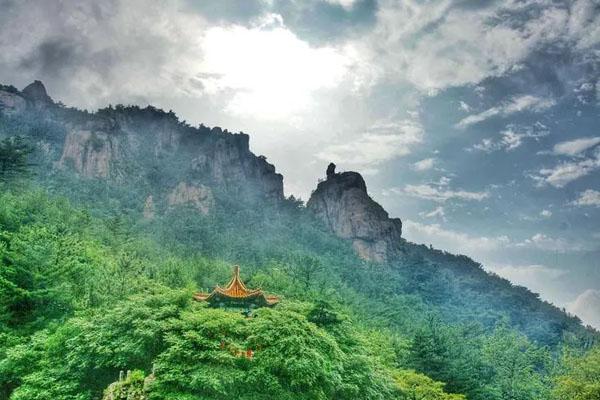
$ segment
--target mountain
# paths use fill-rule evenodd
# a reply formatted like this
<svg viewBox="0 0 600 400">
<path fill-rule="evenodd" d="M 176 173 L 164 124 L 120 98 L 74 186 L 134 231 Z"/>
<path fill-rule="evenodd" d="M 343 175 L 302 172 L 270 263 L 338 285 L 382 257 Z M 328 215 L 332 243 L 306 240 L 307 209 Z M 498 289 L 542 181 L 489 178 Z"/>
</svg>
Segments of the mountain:
<svg viewBox="0 0 600 400">
<path fill-rule="evenodd" d="M 577 356 L 598 341 L 598 333 L 528 290 L 485 271 L 480 264 L 467 257 L 411 243 L 402 237 L 402 224 L 369 196 L 366 182 L 358 172 L 337 172 L 332 163 L 307 202 L 283 195 L 283 178 L 265 158 L 249 151 L 249 135 L 215 128 L 189 126 L 173 113 L 151 107 L 112 105 L 92 113 L 55 103 L 38 80 L 21 91 L 11 86 L 0 86 L 0 158 L 9 161 L 30 151 L 31 174 L 0 175 L 0 399 L 21 400 L 35 398 L 77 399 L 112 398 L 269 398 L 410 399 L 425 393 L 435 399 L 502 400 L 506 398 L 541 400 L 550 397 L 550 386 L 564 347 Z M 227 282 L 233 264 L 241 264 L 244 281 L 282 298 L 277 308 L 256 310 L 255 319 L 193 302 L 193 292 Z M 6 150 L 16 148 L 20 154 L 6 154 Z"/>
<path fill-rule="evenodd" d="M 0 86 L 0 132 L 4 135 L 23 135 L 33 142 L 37 150 L 34 155 L 39 181 L 59 194 L 64 195 L 81 204 L 95 204 L 97 209 L 115 210 L 115 202 L 141 220 L 149 220 L 174 213 L 183 207 L 208 218 L 221 215 L 218 229 L 215 225 L 213 235 L 233 238 L 237 235 L 247 244 L 270 254 L 283 237 L 296 242 L 304 240 L 269 223 L 276 216 L 282 217 L 282 208 L 290 202 L 283 196 L 283 178 L 263 156 L 257 156 L 249 150 L 249 136 L 243 133 L 234 134 L 220 128 L 194 127 L 179 120 L 172 111 L 166 112 L 152 107 L 110 106 L 93 113 L 66 107 L 52 100 L 41 82 L 36 81 L 20 91 L 11 86 Z M 418 295 L 426 304 L 434 306 L 450 321 L 478 321 L 491 328 L 505 316 L 511 324 L 535 339 L 550 344 L 559 343 L 564 331 L 582 332 L 580 322 L 525 289 L 484 271 L 481 265 L 464 256 L 459 256 L 408 242 L 402 238 L 402 224 L 400 218 L 390 218 L 387 212 L 369 196 L 364 179 L 356 172 L 336 172 L 333 164 L 327 169 L 327 179 L 319 183 L 301 212 L 302 220 L 289 219 L 288 223 L 306 224 L 314 214 L 325 237 L 330 233 L 350 244 L 363 263 L 379 265 L 369 279 L 387 270 L 388 297 L 404 294 Z M 247 238 L 259 227 L 264 230 L 261 244 L 250 245 Z M 209 239 L 199 240 L 205 251 L 216 252 L 220 258 L 224 249 L 209 248 Z M 258 208 L 262 214 L 249 216 L 244 213 Z M 181 233 L 171 226 L 169 236 L 178 237 Z M 354 290 L 365 291 L 364 283 L 358 282 Z M 270 228 L 273 239 L 270 244 L 266 239 Z M 255 225 L 243 226 L 255 217 Z M 312 243 L 312 250 L 322 245 Z"/>
<path fill-rule="evenodd" d="M 256 156 L 249 149 L 249 136 L 242 133 L 234 134 L 220 128 L 192 127 L 178 120 L 172 112 L 165 112 L 150 106 L 143 109 L 136 107 L 109 107 L 92 114 L 56 104 L 47 94 L 44 85 L 38 80 L 20 91 L 10 86 L 0 86 L 0 110 L 5 116 L 5 130 L 20 129 L 10 125 L 24 119 L 40 134 L 34 134 L 38 147 L 45 149 L 42 162 L 48 165 L 52 171 L 69 170 L 86 179 L 105 179 L 122 185 L 135 180 L 137 185 L 154 186 L 158 184 L 169 191 L 159 200 L 165 202 L 199 201 L 200 197 L 210 197 L 210 187 L 225 188 L 233 194 L 279 200 L 283 199 L 283 178 L 263 156 Z M 157 202 L 156 198 L 148 197 L 148 203 Z"/>
</svg>

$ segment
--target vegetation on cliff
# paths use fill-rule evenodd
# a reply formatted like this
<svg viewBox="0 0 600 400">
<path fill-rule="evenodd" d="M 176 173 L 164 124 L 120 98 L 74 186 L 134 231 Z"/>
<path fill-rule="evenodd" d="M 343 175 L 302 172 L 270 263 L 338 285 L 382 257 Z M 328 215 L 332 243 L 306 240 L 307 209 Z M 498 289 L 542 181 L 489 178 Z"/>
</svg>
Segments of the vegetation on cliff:
<svg viewBox="0 0 600 400">
<path fill-rule="evenodd" d="M 66 136 L 65 119 L 80 122 L 99 117 L 59 107 L 59 116 L 48 118 L 37 113 L 20 116 L 0 114 L 0 136 L 23 136 L 23 141 L 0 142 L 0 148 L 23 142 L 35 150 L 28 159 L 25 149 L 18 160 L 6 160 L 7 177 L 0 186 L 0 399 L 86 399 L 139 397 L 188 399 L 454 399 L 497 400 L 588 399 L 597 398 L 599 357 L 596 333 L 581 326 L 580 322 L 526 290 L 489 274 L 470 259 L 403 242 L 400 256 L 381 264 L 358 258 L 351 244 L 336 236 L 297 199 L 274 199 L 271 185 L 256 185 L 250 197 L 230 187 L 245 176 L 221 178 L 210 169 L 184 173 L 173 155 L 159 156 L 164 141 L 129 160 L 123 152 L 112 161 L 120 173 L 100 179 L 84 176 L 72 166 L 59 164 Z M 275 309 L 260 309 L 250 320 L 234 312 L 210 309 L 192 300 L 192 292 L 226 282 L 232 263 L 241 263 L 244 279 L 251 285 L 279 295 L 284 299 Z M 187 130 L 171 113 L 148 109 L 115 107 L 98 113 L 110 115 L 109 121 L 129 121 L 128 130 L 142 125 L 164 133 L 173 124 Z M 196 201 L 186 202 L 187 194 L 169 206 L 169 193 L 180 186 L 202 188 L 212 200 L 200 211 Z M 186 150 L 198 157 L 205 148 L 190 146 Z M 33 163 L 35 176 L 27 178 L 27 165 Z M 228 154 L 230 142 L 224 141 L 219 151 Z M 121 381 L 120 372 L 137 371 Z M 199 186 L 179 185 L 192 180 Z M 147 132 L 140 127 L 132 136 Z"/>
</svg>

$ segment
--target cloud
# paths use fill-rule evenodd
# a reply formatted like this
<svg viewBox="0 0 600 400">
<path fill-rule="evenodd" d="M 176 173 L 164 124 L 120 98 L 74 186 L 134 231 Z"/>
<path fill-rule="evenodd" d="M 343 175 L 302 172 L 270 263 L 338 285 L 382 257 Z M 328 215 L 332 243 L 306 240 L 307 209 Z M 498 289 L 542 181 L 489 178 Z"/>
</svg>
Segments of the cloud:
<svg viewBox="0 0 600 400">
<path fill-rule="evenodd" d="M 433 168 L 435 163 L 435 159 L 433 158 L 427 158 L 422 160 L 421 160 L 412 164 L 412 168 L 416 171 L 424 171 L 429 170 Z"/>
<path fill-rule="evenodd" d="M 580 317 L 583 322 L 592 326 L 600 330 L 600 290 L 588 289 L 580 294 L 574 301 L 567 306 L 568 311 Z"/>
<path fill-rule="evenodd" d="M 550 185 L 557 188 L 561 188 L 572 182 L 593 172 L 600 169 L 600 151 L 597 151 L 595 155 L 592 157 L 577 161 L 562 162 L 551 168 L 541 168 L 537 174 L 530 175 L 538 184 L 538 186 Z"/>
<path fill-rule="evenodd" d="M 404 190 L 396 191 L 410 196 L 442 203 L 454 199 L 461 200 L 480 201 L 490 196 L 488 192 L 473 192 L 462 190 L 452 190 L 428 184 L 414 185 L 405 185 Z"/>
<path fill-rule="evenodd" d="M 232 97 L 225 109 L 232 113 L 246 116 L 259 115 L 261 119 L 272 119 L 287 118 L 301 111 L 306 111 L 313 103 L 312 96 L 317 90 L 335 87 L 345 76 L 352 61 L 349 56 L 332 47 L 313 47 L 301 40 L 284 25 L 280 15 L 271 15 L 259 24 L 250 28 L 238 25 L 209 28 L 204 37 L 202 48 L 204 55 L 198 78 L 209 94 L 232 92 Z"/>
<path fill-rule="evenodd" d="M 500 133 L 501 137 L 497 140 L 486 138 L 466 150 L 470 151 L 480 151 L 488 153 L 500 150 L 511 151 L 521 146 L 526 139 L 534 139 L 536 140 L 549 134 L 547 129 L 544 125 L 540 124 L 529 127 L 523 127 L 519 128 L 509 125 L 505 130 Z"/>
<path fill-rule="evenodd" d="M 434 244 L 437 247 L 456 253 L 472 255 L 482 252 L 498 250 L 510 243 L 510 239 L 506 236 L 490 237 L 483 236 L 477 237 L 461 232 L 445 229 L 438 224 L 424 224 L 410 220 L 405 220 L 403 223 L 403 231 L 406 238 L 411 241 L 418 243 Z"/>
<path fill-rule="evenodd" d="M 437 247 L 452 252 L 474 256 L 484 256 L 497 251 L 513 249 L 521 249 L 536 250 L 563 254 L 571 252 L 578 252 L 590 249 L 580 244 L 573 243 L 561 238 L 555 238 L 539 233 L 527 239 L 520 241 L 515 241 L 506 235 L 490 236 L 475 236 L 467 233 L 445 228 L 438 224 L 426 224 L 406 219 L 403 223 L 403 231 L 408 240 L 419 243 L 432 243 Z"/>
<path fill-rule="evenodd" d="M 541 217 L 547 218 L 551 217 L 553 213 L 549 210 L 545 209 L 541 211 L 540 214 Z"/>
<path fill-rule="evenodd" d="M 460 109 L 466 112 L 470 112 L 472 110 L 471 106 L 470 106 L 465 102 L 461 100 L 459 103 Z"/>
<path fill-rule="evenodd" d="M 600 137 L 586 137 L 584 138 L 579 138 L 574 140 L 561 142 L 554 145 L 552 153 L 557 155 L 576 156 L 597 145 L 600 143 Z"/>
<path fill-rule="evenodd" d="M 24 0 L 19 2 L 11 2 L 11 7 L 0 18 L 0 69 L 2 77 L 12 83 L 28 83 L 35 77 L 48 83 L 53 95 L 66 103 L 91 108 L 105 105 L 110 102 L 144 102 L 152 98 L 165 97 L 187 93 L 199 94 L 188 83 L 198 69 L 198 61 L 202 55 L 200 44 L 206 24 L 201 17 L 180 13 L 177 3 L 159 4 L 145 0 L 112 0 L 104 2 L 67 0 L 60 2 L 40 2 Z M 131 29 L 131 21 L 135 21 L 135 29 Z"/>
<path fill-rule="evenodd" d="M 445 220 L 445 212 L 443 206 L 439 206 L 433 210 L 429 212 L 420 212 L 419 215 L 420 216 L 424 218 L 433 218 L 438 217 L 444 220 Z"/>
<path fill-rule="evenodd" d="M 521 265 L 491 264 L 487 266 L 488 270 L 518 285 L 524 286 L 535 292 L 542 293 L 555 281 L 568 274 L 569 270 L 560 269 L 537 264 L 527 265 Z"/>
<path fill-rule="evenodd" d="M 522 241 L 513 243 L 513 247 L 518 248 L 524 248 L 535 249 L 559 253 L 563 253 L 586 250 L 586 247 L 577 243 L 573 243 L 561 238 L 554 238 L 542 233 L 537 233 L 532 236 Z"/>
<path fill-rule="evenodd" d="M 581 193 L 578 198 L 571 203 L 576 206 L 591 206 L 600 207 L 600 192 L 592 189 L 588 189 Z"/>
<path fill-rule="evenodd" d="M 535 264 L 533 265 L 494 265 L 489 267 L 490 270 L 507 279 L 518 284 L 524 285 L 529 287 L 532 283 L 541 278 L 546 279 L 555 279 L 565 275 L 568 271 L 561 269 L 553 268 L 542 265 Z"/>
<path fill-rule="evenodd" d="M 353 7 L 356 1 L 357 0 L 324 0 L 328 3 L 334 5 L 339 5 L 343 7 L 344 9 L 351 10 Z"/>
<path fill-rule="evenodd" d="M 584 18 L 585 12 L 593 14 L 593 9 L 587 9 L 576 16 L 565 6 L 538 1 L 483 3 L 479 6 L 467 6 L 465 2 L 435 1 L 428 2 L 383 0 L 378 3 L 377 23 L 365 46 L 383 68 L 387 77 L 392 80 L 406 80 L 424 93 L 434 93 L 445 88 L 477 83 L 488 77 L 503 75 L 538 50 L 567 43 L 571 43 L 571 49 L 582 51 L 593 43 L 595 38 L 585 30 L 597 31 L 593 20 Z"/>
<path fill-rule="evenodd" d="M 497 116 L 505 117 L 518 112 L 527 111 L 539 112 L 547 109 L 556 103 L 553 99 L 544 98 L 531 95 L 523 95 L 519 96 L 514 96 L 508 101 L 479 113 L 470 115 L 464 118 L 456 124 L 456 128 L 466 128 L 470 126 L 484 121 L 490 118 Z"/>
<path fill-rule="evenodd" d="M 413 146 L 423 141 L 423 129 L 420 123 L 412 118 L 394 122 L 381 121 L 373 125 L 364 133 L 355 138 L 344 138 L 344 143 L 332 144 L 316 155 L 320 159 L 326 161 L 342 162 L 356 166 L 372 166 L 391 159 L 409 154 Z"/>
</svg>

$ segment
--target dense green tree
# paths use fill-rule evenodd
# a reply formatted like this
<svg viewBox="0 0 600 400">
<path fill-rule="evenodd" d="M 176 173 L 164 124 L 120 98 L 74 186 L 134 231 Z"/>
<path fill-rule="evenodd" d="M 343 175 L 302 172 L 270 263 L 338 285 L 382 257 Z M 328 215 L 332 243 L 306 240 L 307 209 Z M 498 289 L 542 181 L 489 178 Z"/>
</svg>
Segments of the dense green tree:
<svg viewBox="0 0 600 400">
<path fill-rule="evenodd" d="M 600 346 L 597 346 L 585 354 L 581 355 L 575 355 L 567 353 L 564 358 L 564 370 L 555 377 L 555 386 L 552 394 L 554 399 L 559 400 L 595 400 L 600 399 Z"/>
<path fill-rule="evenodd" d="M 394 373 L 394 379 L 400 393 L 400 398 L 408 400 L 463 400 L 466 398 L 462 395 L 445 393 L 444 388 L 444 384 L 433 380 L 425 375 L 409 370 L 402 370 Z"/>
<path fill-rule="evenodd" d="M 28 173 L 30 166 L 28 159 L 29 155 L 33 152 L 33 147 L 26 142 L 21 136 L 14 136 L 13 137 L 5 138 L 0 140 L 0 183 L 5 183 L 13 180 Z"/>
<path fill-rule="evenodd" d="M 484 348 L 484 355 L 485 359 L 492 369 L 494 378 L 491 384 L 493 393 L 497 399 L 518 400 L 543 400 L 549 398 L 549 382 L 543 377 L 550 363 L 550 356 L 545 349 L 535 346 L 523 335 L 509 329 L 504 326 L 500 326 L 491 337 L 487 338 Z"/>
</svg>

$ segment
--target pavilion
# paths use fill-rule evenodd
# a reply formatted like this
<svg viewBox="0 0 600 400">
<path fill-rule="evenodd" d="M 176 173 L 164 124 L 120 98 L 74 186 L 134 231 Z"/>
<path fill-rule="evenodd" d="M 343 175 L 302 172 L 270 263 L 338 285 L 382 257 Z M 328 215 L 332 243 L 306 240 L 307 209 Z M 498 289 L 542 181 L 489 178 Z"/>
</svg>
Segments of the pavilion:
<svg viewBox="0 0 600 400">
<path fill-rule="evenodd" d="M 279 297 L 267 295 L 260 289 L 248 289 L 242 281 L 240 277 L 240 268 L 236 264 L 233 271 L 233 276 L 225 288 L 221 288 L 218 284 L 211 293 L 197 293 L 193 296 L 196 301 L 206 301 L 212 307 L 228 308 L 249 310 L 260 307 L 269 307 L 273 306 L 279 302 Z"/>
</svg>

